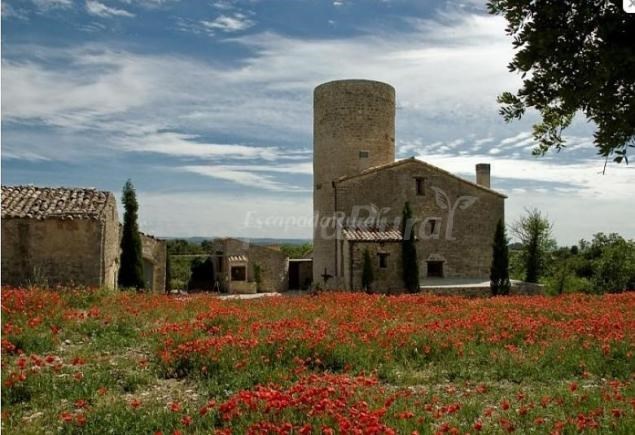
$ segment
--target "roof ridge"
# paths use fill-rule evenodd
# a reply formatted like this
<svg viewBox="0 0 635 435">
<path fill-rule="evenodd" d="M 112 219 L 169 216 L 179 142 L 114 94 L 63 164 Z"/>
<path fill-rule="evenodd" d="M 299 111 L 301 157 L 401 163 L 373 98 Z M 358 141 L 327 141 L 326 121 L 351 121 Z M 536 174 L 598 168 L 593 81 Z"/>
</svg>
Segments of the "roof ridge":
<svg viewBox="0 0 635 435">
<path fill-rule="evenodd" d="M 382 170 L 409 163 L 416 163 L 421 164 L 450 176 L 465 183 L 502 197 L 507 198 L 507 196 L 497 191 L 461 177 L 448 171 L 423 160 L 418 159 L 414 156 L 406 158 L 368 168 L 356 174 L 344 176 L 333 180 L 334 183 L 339 183 L 374 173 Z"/>
<path fill-rule="evenodd" d="M 28 219 L 65 218 L 73 219 L 78 218 L 96 219 L 102 217 L 109 202 L 115 200 L 112 192 L 83 187 L 68 187 L 38 186 L 31 184 L 27 185 L 2 185 L 2 218 L 24 218 Z"/>
</svg>

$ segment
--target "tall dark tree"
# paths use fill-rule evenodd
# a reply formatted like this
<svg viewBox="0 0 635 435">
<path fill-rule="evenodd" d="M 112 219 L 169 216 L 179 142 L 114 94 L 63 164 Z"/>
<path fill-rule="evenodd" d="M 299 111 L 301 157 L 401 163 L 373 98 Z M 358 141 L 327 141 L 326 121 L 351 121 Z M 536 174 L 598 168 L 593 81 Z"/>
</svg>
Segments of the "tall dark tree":
<svg viewBox="0 0 635 435">
<path fill-rule="evenodd" d="M 144 278 L 141 240 L 138 228 L 138 204 L 134 187 L 130 179 L 125 184 L 123 188 L 122 202 L 124 207 L 124 220 L 121 241 L 121 255 L 118 282 L 120 287 L 141 289 L 145 287 Z"/>
<path fill-rule="evenodd" d="M 371 287 L 374 280 L 374 275 L 370 253 L 368 249 L 365 249 L 364 254 L 363 260 L 362 281 L 362 288 L 367 292 L 371 291 Z"/>
<path fill-rule="evenodd" d="M 401 230 L 402 236 L 402 262 L 404 286 L 409 292 L 413 293 L 419 291 L 419 276 L 417 254 L 415 241 L 414 222 L 409 202 L 405 202 L 402 214 Z"/>
<path fill-rule="evenodd" d="M 508 69 L 523 76 L 523 86 L 515 93 L 505 92 L 499 98 L 501 113 L 507 121 L 521 118 L 528 108 L 536 109 L 543 119 L 533 127 L 533 135 L 539 145 L 533 153 L 540 156 L 552 148 L 559 150 L 566 145 L 560 133 L 569 126 L 576 112 L 582 113 L 595 124 L 594 142 L 599 154 L 606 157 L 613 156 L 616 162 L 627 161 L 627 148 L 635 145 L 635 14 L 624 13 L 621 0 L 598 1 L 594 0 L 488 0 L 489 13 L 503 16 L 509 22 L 505 32 L 512 37 L 516 53 Z"/>
<path fill-rule="evenodd" d="M 166 269 L 165 288 L 165 292 L 169 294 L 172 289 L 171 286 L 172 273 L 171 270 L 171 261 L 169 252 L 166 252 L 166 266 L 165 264 Z"/>
<path fill-rule="evenodd" d="M 543 216 L 539 210 L 534 209 L 532 210 L 527 210 L 527 215 L 520 218 L 513 224 L 512 229 L 513 234 L 522 242 L 522 256 L 525 268 L 525 281 L 529 282 L 536 283 L 544 273 L 547 254 L 551 249 L 555 248 L 555 243 L 551 236 L 552 225 L 547 218 Z"/>
<path fill-rule="evenodd" d="M 505 295 L 509 294 L 511 285 L 509 277 L 509 262 L 508 241 L 504 224 L 500 219 L 496 228 L 493 246 L 493 252 L 492 263 L 490 271 L 490 286 L 492 295 Z"/>
</svg>

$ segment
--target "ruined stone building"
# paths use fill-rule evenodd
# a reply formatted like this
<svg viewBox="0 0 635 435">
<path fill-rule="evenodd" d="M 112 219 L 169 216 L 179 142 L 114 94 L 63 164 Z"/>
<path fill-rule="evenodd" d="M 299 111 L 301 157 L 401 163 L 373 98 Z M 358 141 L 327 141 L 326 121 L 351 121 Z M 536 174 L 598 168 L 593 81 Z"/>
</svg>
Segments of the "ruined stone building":
<svg viewBox="0 0 635 435">
<path fill-rule="evenodd" d="M 120 232 L 116 202 L 113 193 L 92 189 L 78 188 L 22 186 L 2 186 L 2 219 L 1 230 L 2 284 L 7 285 L 73 285 L 95 287 L 116 288 L 120 253 Z M 163 291 L 165 287 L 166 246 L 164 241 L 142 234 L 144 270 L 148 287 L 155 291 Z"/>
<path fill-rule="evenodd" d="M 231 238 L 214 239 L 213 246 L 214 272 L 215 278 L 218 282 L 219 290 L 235 293 L 275 292 L 288 290 L 288 280 L 289 260 L 287 256 L 280 251 L 264 246 L 255 245 L 242 240 Z"/>
<path fill-rule="evenodd" d="M 314 90 L 314 211 L 313 282 L 325 288 L 360 289 L 364 252 L 368 250 L 372 258 L 374 274 L 374 288 L 380 291 L 403 289 L 401 257 L 402 234 L 400 228 L 404 204 L 408 201 L 413 213 L 420 281 L 454 278 L 488 280 L 495 229 L 498 221 L 503 219 L 505 196 L 490 188 L 490 165 L 477 164 L 475 181 L 466 180 L 423 161 L 412 158 L 395 161 L 395 90 L 389 84 L 364 80 L 344 80 L 322 84 Z"/>
</svg>

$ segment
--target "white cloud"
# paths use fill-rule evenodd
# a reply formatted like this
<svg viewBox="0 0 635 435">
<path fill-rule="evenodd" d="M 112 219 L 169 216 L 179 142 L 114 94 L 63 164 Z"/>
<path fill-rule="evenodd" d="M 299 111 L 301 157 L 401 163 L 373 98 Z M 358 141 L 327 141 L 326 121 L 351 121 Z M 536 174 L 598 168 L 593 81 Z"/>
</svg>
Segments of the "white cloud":
<svg viewBox="0 0 635 435">
<path fill-rule="evenodd" d="M 89 14 L 105 18 L 118 16 L 123 17 L 133 17 L 136 16 L 132 13 L 123 9 L 120 9 L 108 6 L 95 0 L 86 0 L 86 10 Z"/>
<path fill-rule="evenodd" d="M 278 148 L 263 146 L 258 147 L 235 144 L 220 144 L 200 142 L 198 136 L 172 132 L 142 132 L 138 137 L 128 136 L 121 139 L 120 146 L 124 149 L 137 152 L 151 152 L 173 156 L 194 157 L 206 159 L 262 159 L 270 161 L 280 158 L 282 153 Z"/>
<path fill-rule="evenodd" d="M 32 0 L 34 4 L 37 8 L 41 10 L 45 10 L 61 8 L 70 8 L 73 4 L 72 0 Z"/>
<path fill-rule="evenodd" d="M 18 19 L 27 20 L 28 16 L 26 12 L 20 9 L 16 9 L 6 2 L 2 2 L 0 5 L 1 9 L 1 15 L 2 19 L 14 18 Z"/>
<path fill-rule="evenodd" d="M 632 181 L 635 176 L 635 167 L 611 164 L 606 173 L 602 176 L 603 162 L 596 159 L 576 162 L 568 164 L 558 159 L 534 158 L 526 160 L 520 160 L 509 157 L 497 157 L 492 161 L 490 156 L 482 155 L 461 156 L 442 154 L 427 154 L 417 157 L 423 160 L 449 171 L 470 178 L 474 173 L 476 164 L 491 161 L 491 174 L 493 178 L 504 180 L 526 181 L 528 185 L 535 183 L 545 183 L 548 188 L 549 184 L 570 186 L 572 194 L 579 201 L 586 199 L 616 200 L 628 198 L 634 199 L 632 191 Z M 493 188 L 498 189 L 494 182 Z"/>
<path fill-rule="evenodd" d="M 287 191 L 304 191 L 301 188 L 276 181 L 273 177 L 243 170 L 239 170 L 231 166 L 213 165 L 195 165 L 193 166 L 184 166 L 180 168 L 182 170 L 210 177 L 228 181 L 252 188 L 280 192 Z"/>
<path fill-rule="evenodd" d="M 214 31 L 214 30 L 218 30 L 229 33 L 245 30 L 251 27 L 255 24 L 253 20 L 250 19 L 242 13 L 236 13 L 232 15 L 222 15 L 211 21 L 205 20 L 200 22 L 206 29 Z"/>
<path fill-rule="evenodd" d="M 195 235 L 202 236 L 263 237 L 290 238 L 312 238 L 312 200 L 309 195 L 305 197 L 271 196 L 246 192 L 240 196 L 240 200 L 234 195 L 219 192 L 211 187 L 204 193 L 177 192 L 171 193 L 138 191 L 140 206 L 140 226 L 146 231 L 160 236 L 186 237 Z M 188 211 L 186 219 L 184 215 L 184 210 Z"/>
</svg>

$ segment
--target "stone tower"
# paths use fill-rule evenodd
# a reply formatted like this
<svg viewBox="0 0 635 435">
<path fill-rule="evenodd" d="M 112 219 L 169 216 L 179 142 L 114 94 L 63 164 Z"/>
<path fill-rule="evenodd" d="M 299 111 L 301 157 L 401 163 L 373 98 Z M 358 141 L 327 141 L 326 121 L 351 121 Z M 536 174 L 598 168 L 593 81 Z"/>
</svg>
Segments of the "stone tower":
<svg viewBox="0 0 635 435">
<path fill-rule="evenodd" d="M 313 200 L 315 225 L 313 243 L 313 282 L 327 288 L 337 288 L 341 284 L 337 269 L 335 230 L 332 225 L 324 229 L 325 218 L 331 218 L 335 210 L 333 179 L 356 174 L 367 168 L 393 162 L 395 158 L 395 91 L 393 87 L 381 82 L 365 80 L 340 80 L 322 84 L 314 89 L 314 158 L 313 162 L 314 190 Z M 331 276 L 325 284 L 323 276 L 325 272 Z"/>
</svg>

